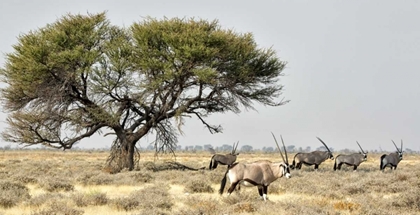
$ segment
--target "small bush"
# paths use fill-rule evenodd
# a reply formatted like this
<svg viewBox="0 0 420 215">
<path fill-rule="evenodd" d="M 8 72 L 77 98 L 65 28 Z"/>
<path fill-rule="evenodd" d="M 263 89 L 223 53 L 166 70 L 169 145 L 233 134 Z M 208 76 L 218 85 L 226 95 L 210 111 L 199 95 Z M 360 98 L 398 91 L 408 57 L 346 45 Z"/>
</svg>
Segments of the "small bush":
<svg viewBox="0 0 420 215">
<path fill-rule="evenodd" d="M 241 202 L 243 203 L 239 203 L 235 205 L 234 206 L 234 211 L 238 213 L 252 213 L 256 211 L 256 205 L 255 207 L 254 203 L 250 202 Z"/>
<path fill-rule="evenodd" d="M 66 206 L 55 206 L 54 204 L 54 206 L 31 213 L 31 215 L 55 215 L 59 214 L 68 215 L 80 215 L 84 214 L 84 211 Z"/>
<path fill-rule="evenodd" d="M 118 198 L 114 199 L 111 201 L 111 205 L 115 207 L 117 210 L 121 210 L 128 211 L 136 209 L 140 204 L 140 202 L 141 200 L 137 198 L 130 198 L 124 197 L 122 198 Z"/>
<path fill-rule="evenodd" d="M 6 208 L 10 208 L 13 207 L 19 203 L 18 199 L 13 197 L 7 196 L 3 196 L 5 195 L 0 194 L 0 207 Z"/>
<path fill-rule="evenodd" d="M 128 197 L 120 198 L 115 199 L 111 201 L 111 204 L 119 210 L 123 210 L 128 211 L 136 209 L 149 209 L 147 210 L 158 209 L 169 210 L 172 208 L 173 204 L 172 200 L 169 196 L 168 192 L 169 186 L 159 186 L 155 185 L 157 186 L 152 186 L 144 188 L 144 189 L 131 192 Z"/>
<path fill-rule="evenodd" d="M 221 211 L 220 210 L 221 206 L 219 202 L 215 199 L 212 198 L 206 199 L 198 197 L 188 197 L 185 202 L 185 203 L 187 207 L 182 208 L 179 214 L 189 215 L 204 214 L 222 214 L 217 212 Z"/>
<path fill-rule="evenodd" d="M 46 194 L 41 194 L 33 197 L 29 199 L 29 200 L 25 202 L 25 205 L 33 207 L 40 207 L 46 203 L 54 201 L 56 199 L 63 199 L 64 197 L 62 194 L 58 193 L 44 193 Z"/>
<path fill-rule="evenodd" d="M 333 206 L 335 210 L 347 210 L 351 212 L 352 212 L 359 209 L 360 207 L 360 205 L 359 204 L 346 201 L 341 201 L 334 203 Z"/>
<path fill-rule="evenodd" d="M 74 190 L 74 186 L 71 184 L 67 182 L 65 182 L 54 180 L 48 180 L 40 184 L 40 186 L 44 189 L 49 192 L 57 192 L 64 191 L 69 192 L 67 191 L 72 191 Z"/>
<path fill-rule="evenodd" d="M 147 173 L 139 172 L 131 175 L 131 177 L 136 181 L 134 182 L 139 182 L 146 183 L 151 182 L 154 178 L 151 174 Z"/>
<path fill-rule="evenodd" d="M 73 196 L 73 200 L 78 207 L 85 207 L 90 205 L 95 206 L 99 206 L 107 204 L 109 200 L 105 193 L 97 192 L 93 192 L 89 193 L 78 193 L 74 195 Z"/>
<path fill-rule="evenodd" d="M 29 190 L 26 186 L 21 184 L 22 183 L 16 183 L 8 181 L 0 181 L 0 207 L 6 208 L 10 208 L 15 206 L 22 201 L 30 198 L 29 191 Z"/>
<path fill-rule="evenodd" d="M 36 183 L 37 181 L 37 179 L 33 177 L 25 175 L 19 174 L 12 177 L 13 181 L 20 182 L 25 184 L 32 183 Z"/>
<path fill-rule="evenodd" d="M 106 173 L 101 172 L 98 174 L 96 174 L 89 178 L 87 184 L 92 185 L 108 185 L 112 184 L 116 181 L 115 178 L 116 178 L 115 175 L 111 175 Z"/>
<path fill-rule="evenodd" d="M 207 181 L 199 180 L 195 180 L 193 181 L 189 181 L 187 185 L 185 187 L 184 191 L 190 193 L 213 193 L 214 191 L 214 190 L 211 186 Z"/>
<path fill-rule="evenodd" d="M 407 191 L 403 193 L 397 197 L 392 201 L 392 206 L 394 206 L 400 208 L 410 208 L 415 210 L 420 211 L 420 189 L 416 188 L 412 188 Z"/>
<path fill-rule="evenodd" d="M 54 199 L 50 199 L 42 208 L 41 210 L 35 211 L 30 215 L 80 215 L 84 214 L 84 211 L 79 209 L 74 208 L 74 205 L 72 205 L 68 198 L 67 198 L 62 195 L 61 194 L 61 198 Z"/>
</svg>

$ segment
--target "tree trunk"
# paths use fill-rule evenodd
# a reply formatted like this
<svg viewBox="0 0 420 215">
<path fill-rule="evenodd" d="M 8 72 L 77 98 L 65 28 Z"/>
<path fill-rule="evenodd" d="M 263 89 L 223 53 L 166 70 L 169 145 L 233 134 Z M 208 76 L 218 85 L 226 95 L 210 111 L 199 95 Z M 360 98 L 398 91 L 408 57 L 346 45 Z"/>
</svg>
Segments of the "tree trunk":
<svg viewBox="0 0 420 215">
<path fill-rule="evenodd" d="M 114 142 L 111 148 L 111 152 L 110 155 L 107 160 L 107 165 L 112 168 L 112 172 L 119 172 L 123 169 L 127 169 L 131 171 L 135 168 L 136 152 L 135 141 L 128 137 L 123 137 L 125 138 L 117 138 Z"/>
<path fill-rule="evenodd" d="M 132 171 L 134 168 L 134 158 L 135 146 L 135 142 L 131 141 L 126 141 L 126 144 L 128 147 L 126 161 L 127 166 L 125 167 L 130 171 Z"/>
</svg>

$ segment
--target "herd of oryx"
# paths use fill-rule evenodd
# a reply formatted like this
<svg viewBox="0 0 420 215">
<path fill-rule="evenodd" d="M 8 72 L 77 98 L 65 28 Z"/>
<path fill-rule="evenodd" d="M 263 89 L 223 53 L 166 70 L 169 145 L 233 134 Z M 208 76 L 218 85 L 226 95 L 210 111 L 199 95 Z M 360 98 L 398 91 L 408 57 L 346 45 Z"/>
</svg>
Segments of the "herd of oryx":
<svg viewBox="0 0 420 215">
<path fill-rule="evenodd" d="M 284 151 L 284 156 L 276 138 L 272 132 L 275 143 L 283 161 L 276 163 L 266 160 L 258 161 L 250 163 L 236 162 L 237 155 L 240 154 L 236 152 L 239 142 L 233 145 L 231 153 L 223 155 L 224 154 L 214 154 L 211 159 L 209 167 L 210 170 L 217 168 L 218 164 L 223 165 L 227 165 L 227 169 L 221 182 L 219 193 L 223 194 L 226 183 L 228 177 L 230 181 L 230 186 L 227 192 L 229 196 L 235 189 L 238 186 L 242 185 L 247 186 L 257 186 L 260 197 L 265 200 L 267 199 L 267 189 L 270 184 L 279 178 L 284 177 L 291 178 L 290 169 L 301 169 L 302 164 L 309 166 L 314 165 L 316 171 L 321 163 L 328 159 L 334 160 L 334 156 L 326 144 L 318 136 L 317 138 L 325 147 L 328 151 L 315 151 L 307 153 L 302 153 L 300 152 L 295 155 L 291 165 L 289 165 L 286 147 L 281 135 L 281 139 Z M 340 154 L 335 157 L 334 170 L 340 170 L 342 165 L 345 164 L 353 167 L 354 172 L 360 164 L 367 160 L 367 151 L 365 152 L 357 141 L 356 142 L 360 149 L 360 153 L 346 154 Z M 392 141 L 397 150 L 395 153 L 385 154 L 380 157 L 380 170 L 383 171 L 387 166 L 395 170 L 398 164 L 403 158 L 403 143 L 401 139 L 401 149 L 398 148 L 394 141 Z"/>
</svg>

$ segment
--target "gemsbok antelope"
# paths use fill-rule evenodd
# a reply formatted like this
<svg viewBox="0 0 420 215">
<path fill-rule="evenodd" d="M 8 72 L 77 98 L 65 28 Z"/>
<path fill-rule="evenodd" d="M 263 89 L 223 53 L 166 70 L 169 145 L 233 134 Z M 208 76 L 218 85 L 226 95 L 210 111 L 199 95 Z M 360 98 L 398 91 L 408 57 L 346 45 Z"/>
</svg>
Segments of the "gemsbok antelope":
<svg viewBox="0 0 420 215">
<path fill-rule="evenodd" d="M 239 153 L 236 153 L 236 150 L 238 146 L 239 142 L 239 140 L 236 144 L 236 146 L 234 142 L 231 153 L 223 155 L 224 154 L 214 154 L 211 159 L 209 166 L 209 169 L 212 170 L 217 168 L 218 164 L 222 165 L 226 165 L 230 166 L 231 165 L 236 161 L 237 157 L 238 154 L 239 156 Z"/>
<path fill-rule="evenodd" d="M 231 184 L 227 192 L 229 196 L 234 191 L 236 186 L 239 184 L 246 186 L 257 186 L 260 197 L 266 201 L 267 199 L 267 194 L 268 186 L 273 182 L 279 178 L 283 177 L 289 178 L 291 177 L 288 162 L 287 154 L 285 145 L 282 136 L 281 138 L 283 145 L 285 153 L 286 159 L 284 157 L 278 144 L 274 134 L 272 134 L 283 161 L 278 163 L 273 163 L 270 161 L 258 161 L 251 163 L 235 163 L 229 167 L 225 174 L 220 186 L 219 192 L 222 196 L 226 183 L 227 178 L 228 176 Z"/>
<path fill-rule="evenodd" d="M 401 149 L 398 149 L 398 148 L 393 140 L 392 141 L 397 150 L 396 152 L 388 154 L 383 154 L 380 158 L 380 170 L 383 171 L 384 171 L 385 167 L 390 167 L 390 168 L 395 170 L 396 169 L 398 164 L 403 158 L 403 142 L 401 139 Z"/>
<path fill-rule="evenodd" d="M 357 167 L 363 162 L 367 160 L 367 151 L 365 152 L 357 141 L 356 141 L 361 151 L 360 153 L 357 153 L 346 155 L 341 154 L 336 156 L 334 166 L 334 171 L 338 169 L 339 170 L 340 170 L 342 165 L 345 164 L 349 166 L 353 166 L 353 170 L 356 171 Z"/>
<path fill-rule="evenodd" d="M 332 153 L 324 142 L 318 137 L 316 138 L 324 145 L 327 150 L 328 151 L 315 151 L 307 153 L 297 153 L 294 157 L 292 164 L 290 167 L 292 169 L 301 169 L 303 163 L 304 164 L 308 166 L 315 165 L 314 169 L 317 170 L 320 164 L 326 160 L 329 159 L 334 160 L 334 157 Z"/>
</svg>

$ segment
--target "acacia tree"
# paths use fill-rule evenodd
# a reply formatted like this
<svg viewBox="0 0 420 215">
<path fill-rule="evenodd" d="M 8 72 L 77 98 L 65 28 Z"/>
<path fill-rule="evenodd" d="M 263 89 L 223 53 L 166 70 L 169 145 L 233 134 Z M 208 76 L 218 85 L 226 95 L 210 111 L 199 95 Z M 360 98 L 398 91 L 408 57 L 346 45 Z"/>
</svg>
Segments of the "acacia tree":
<svg viewBox="0 0 420 215">
<path fill-rule="evenodd" d="M 185 117 L 193 117 L 199 119 L 211 133 L 221 132 L 221 126 L 209 124 L 206 120 L 211 113 L 240 112 L 242 108 L 253 109 L 255 103 L 271 106 L 279 106 L 288 102 L 277 98 L 282 94 L 283 86 L 278 82 L 285 65 L 271 48 L 259 48 L 250 33 L 241 34 L 229 29 L 222 29 L 217 21 L 172 18 L 158 19 L 148 18 L 124 28 L 112 25 L 104 13 L 83 15 L 66 15 L 53 23 L 19 36 L 13 52 L 6 54 L 6 62 L 0 73 L 2 80 L 7 85 L 1 89 L 4 108 L 9 114 L 7 119 L 8 127 L 2 132 L 3 140 L 28 145 L 40 144 L 55 148 L 70 149 L 76 142 L 109 128 L 116 137 L 110 155 L 119 155 L 119 167 L 131 170 L 135 167 L 136 143 L 147 134 L 156 134 L 155 146 L 159 149 L 174 149 Z"/>
</svg>

